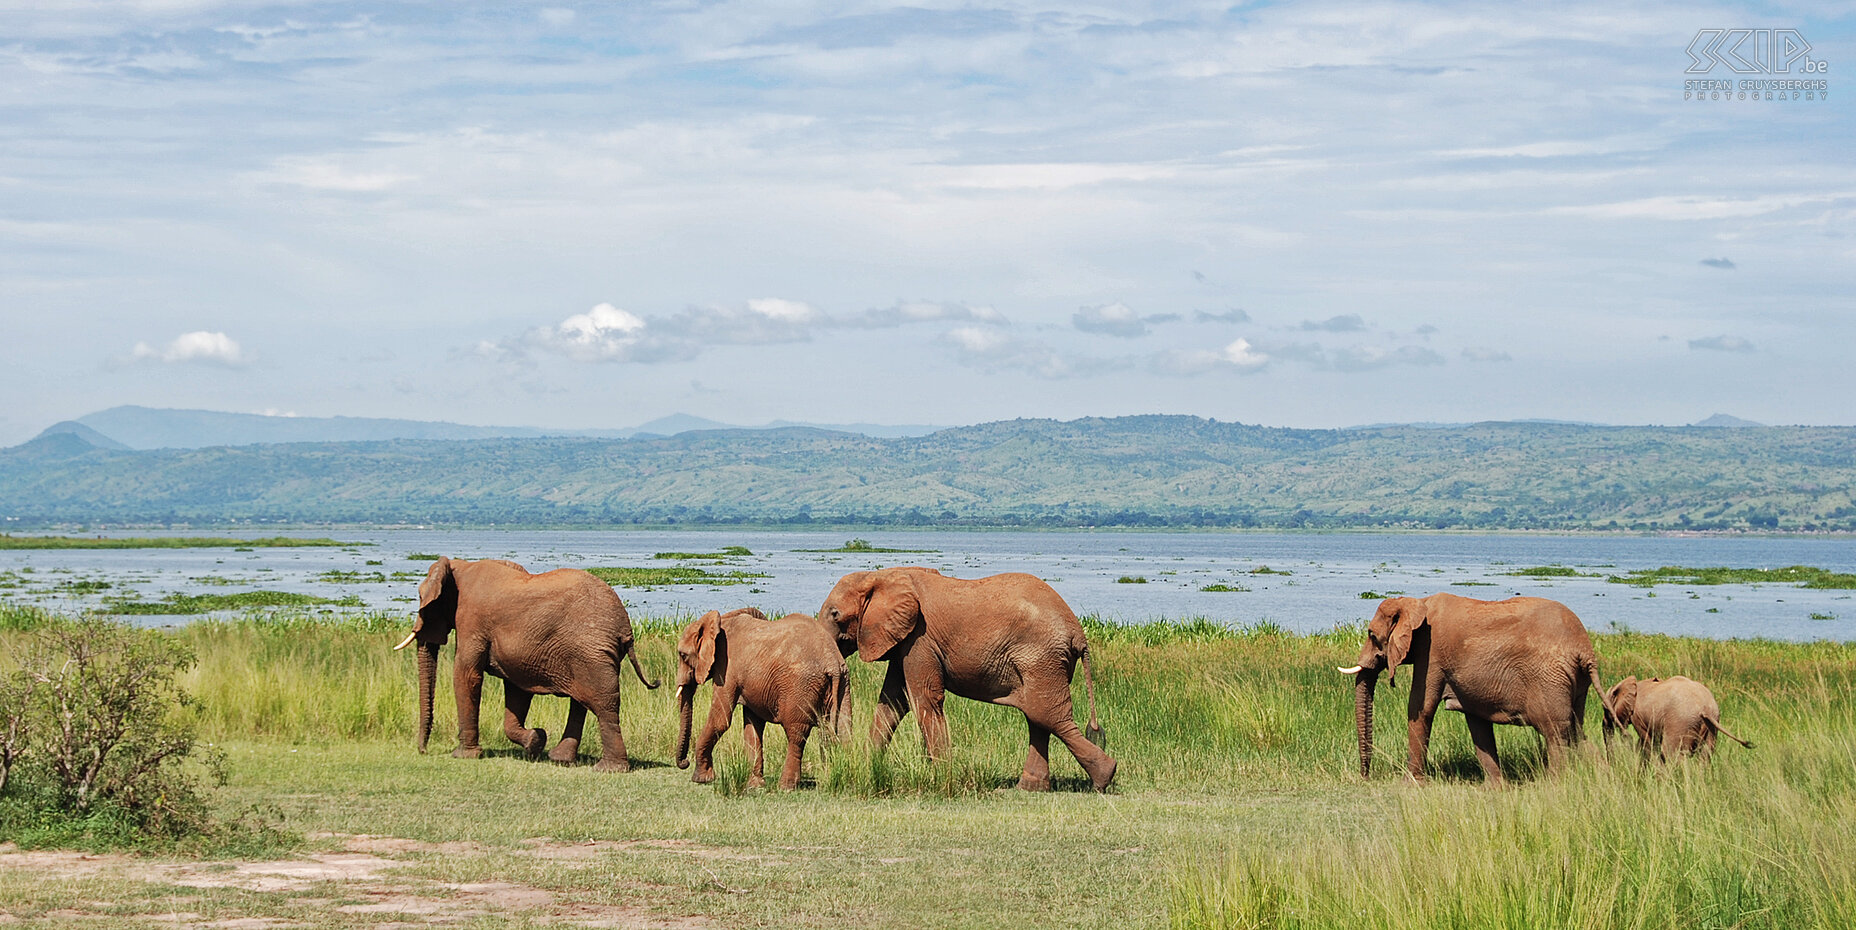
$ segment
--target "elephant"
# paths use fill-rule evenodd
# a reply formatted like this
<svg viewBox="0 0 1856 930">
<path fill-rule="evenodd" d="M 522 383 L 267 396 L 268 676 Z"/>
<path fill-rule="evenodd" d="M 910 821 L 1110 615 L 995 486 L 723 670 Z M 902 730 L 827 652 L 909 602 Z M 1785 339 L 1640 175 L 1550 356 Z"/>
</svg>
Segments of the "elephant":
<svg viewBox="0 0 1856 930">
<path fill-rule="evenodd" d="M 818 618 L 836 627 L 839 650 L 847 657 L 854 650 L 865 662 L 888 661 L 870 732 L 873 745 L 882 750 L 905 714 L 916 710 L 928 757 L 939 760 L 951 745 L 943 705 L 946 693 L 1016 708 L 1026 716 L 1029 732 L 1029 748 L 1018 788 L 1037 791 L 1050 788 L 1048 748 L 1051 734 L 1057 735 L 1083 768 L 1097 792 L 1107 789 L 1115 777 L 1118 762 L 1104 751 L 1105 737 L 1097 719 L 1090 653 L 1082 627 L 1064 600 L 1047 583 L 1030 574 L 1011 573 L 970 580 L 947 577 L 934 569 L 913 566 L 848 573 L 837 582 L 821 607 Z M 1070 687 L 1077 660 L 1083 663 L 1090 710 L 1087 734 L 1079 730 L 1074 717 Z"/>
<path fill-rule="evenodd" d="M 419 609 L 412 631 L 395 649 L 418 642 L 420 705 L 416 746 L 425 753 L 433 721 L 433 700 L 438 652 L 455 629 L 458 639 L 452 665 L 459 729 L 459 747 L 451 754 L 458 758 L 480 758 L 478 711 L 485 672 L 505 681 L 505 735 L 533 757 L 539 756 L 547 741 L 546 730 L 524 726 L 534 694 L 562 695 L 572 699 L 563 737 L 549 756 L 557 763 L 574 763 L 588 709 L 598 721 L 602 752 L 596 771 L 627 771 L 629 767 L 619 720 L 621 666 L 628 655 L 639 680 L 649 690 L 659 683 L 646 678 L 634 649 L 633 631 L 623 602 L 611 587 L 586 571 L 565 568 L 534 575 L 513 561 L 490 559 L 473 561 L 439 557 L 419 586 Z"/>
<path fill-rule="evenodd" d="M 680 725 L 676 765 L 687 769 L 696 688 L 705 680 L 715 684 L 708 721 L 696 744 L 694 782 L 705 785 L 716 778 L 711 756 L 715 744 L 731 725 L 736 705 L 743 707 L 744 737 L 754 760 L 749 787 L 764 785 L 762 737 L 768 721 L 783 726 L 787 737 L 786 758 L 780 774 L 780 788 L 790 790 L 798 786 L 804 747 L 815 724 L 823 724 L 829 733 L 841 738 L 849 724 L 851 709 L 846 664 L 835 643 L 835 632 L 810 616 L 795 613 L 773 622 L 753 608 L 742 608 L 723 614 L 711 610 L 685 627 L 678 641 L 679 666 L 677 679 Z"/>
<path fill-rule="evenodd" d="M 1355 712 L 1361 776 L 1371 776 L 1373 688 L 1382 670 L 1393 680 L 1401 663 L 1414 665 L 1408 706 L 1409 776 L 1422 782 L 1432 722 L 1441 702 L 1464 714 L 1478 761 L 1491 785 L 1502 782 L 1493 724 L 1530 725 L 1546 740 L 1549 770 L 1559 769 L 1567 747 L 1582 740 L 1586 693 L 1595 687 L 1605 705 L 1592 640 L 1578 617 L 1564 605 L 1544 598 L 1522 597 L 1487 602 L 1442 592 L 1425 598 L 1397 597 L 1384 600 L 1375 611 L 1357 665 L 1339 671 L 1355 677 Z"/>
<path fill-rule="evenodd" d="M 1718 734 L 1725 735 L 1751 750 L 1753 744 L 1738 737 L 1721 726 L 1718 706 L 1708 687 L 1680 675 L 1642 680 L 1630 675 L 1618 682 L 1608 691 L 1609 709 L 1604 724 L 1607 736 L 1621 727 L 1633 727 L 1637 732 L 1643 759 L 1646 763 L 1654 750 L 1666 761 L 1696 752 L 1705 760 L 1711 755 Z"/>
</svg>

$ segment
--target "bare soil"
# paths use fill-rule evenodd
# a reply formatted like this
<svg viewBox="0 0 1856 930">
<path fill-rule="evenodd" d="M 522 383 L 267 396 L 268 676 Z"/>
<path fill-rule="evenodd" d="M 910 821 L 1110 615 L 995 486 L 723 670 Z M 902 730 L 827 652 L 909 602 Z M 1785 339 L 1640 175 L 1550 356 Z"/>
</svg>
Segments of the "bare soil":
<svg viewBox="0 0 1856 930">
<path fill-rule="evenodd" d="M 80 923 L 100 919 L 179 927 L 244 928 L 262 930 L 335 924 L 377 927 L 420 927 L 502 916 L 528 923 L 577 927 L 694 930 L 714 925 L 702 916 L 668 914 L 651 907 L 562 901 L 554 891 L 511 882 L 445 882 L 416 877 L 408 867 L 440 857 L 489 854 L 494 851 L 474 843 L 426 843 L 396 837 L 346 834 L 316 834 L 311 839 L 341 845 L 341 850 L 309 855 L 301 859 L 259 862 L 163 861 L 128 855 L 21 850 L 11 844 L 0 845 L 0 872 L 18 872 L 41 882 L 101 880 L 107 888 L 121 882 L 143 881 L 161 888 L 158 894 L 174 901 L 188 901 L 189 890 L 233 889 L 252 893 L 249 910 L 313 911 L 321 915 L 313 920 L 265 916 L 207 917 L 189 910 L 127 914 L 117 902 L 89 900 L 24 916 L 0 908 L 0 926 L 25 922 Z M 657 840 L 563 843 L 537 837 L 514 849 L 494 850 L 495 855 L 592 864 L 632 849 L 678 852 L 703 859 L 738 855 L 685 841 Z M 667 891 L 653 886 L 637 890 Z"/>
</svg>

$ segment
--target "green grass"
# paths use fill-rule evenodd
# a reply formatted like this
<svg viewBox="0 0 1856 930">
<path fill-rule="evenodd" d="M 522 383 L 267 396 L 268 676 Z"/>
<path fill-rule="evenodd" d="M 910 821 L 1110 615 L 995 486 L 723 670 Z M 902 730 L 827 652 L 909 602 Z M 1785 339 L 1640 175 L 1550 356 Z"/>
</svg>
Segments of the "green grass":
<svg viewBox="0 0 1856 930">
<path fill-rule="evenodd" d="M 1565 566 L 1551 565 L 1522 568 L 1514 571 L 1499 573 L 1505 576 L 1541 578 L 1580 577 L 1601 577 L 1600 575 L 1581 572 L 1575 568 Z"/>
<path fill-rule="evenodd" d="M 326 538 L 307 538 L 273 537 L 254 539 L 242 539 L 198 537 L 95 537 L 47 536 L 16 536 L 0 533 L 0 550 L 87 549 L 152 549 L 255 547 L 269 548 L 348 547 L 375 544 L 359 542 L 344 542 Z"/>
<path fill-rule="evenodd" d="M 1266 565 L 1260 565 L 1249 570 L 1249 574 L 1256 575 L 1292 575 L 1293 571 L 1273 569 Z"/>
<path fill-rule="evenodd" d="M 107 599 L 102 612 L 123 615 L 193 615 L 213 612 L 259 608 L 326 606 L 331 607 L 365 607 L 363 599 L 353 595 L 337 598 L 327 598 L 299 593 L 260 590 L 227 594 L 171 594 L 157 601 L 116 598 Z"/>
<path fill-rule="evenodd" d="M 832 549 L 797 549 L 793 552 L 822 553 L 934 553 L 940 550 L 926 549 L 909 549 L 876 547 L 867 540 L 860 538 L 854 538 L 849 540 L 842 546 Z"/>
<path fill-rule="evenodd" d="M 1200 591 L 1211 593 L 1224 593 L 1247 592 L 1252 590 L 1241 585 L 1230 585 L 1223 583 L 1214 583 L 1202 587 Z"/>
<path fill-rule="evenodd" d="M 1669 584 L 1694 586 L 1755 583 L 1794 584 L 1801 588 L 1847 590 L 1856 588 L 1856 574 L 1838 573 L 1816 567 L 1796 565 L 1776 569 L 1712 567 L 1698 568 L 1667 566 L 1651 569 L 1632 570 L 1621 576 L 1614 575 L 1607 578 L 1609 582 L 1642 586 Z"/>
<path fill-rule="evenodd" d="M 615 588 L 642 588 L 679 585 L 706 585 L 721 586 L 747 584 L 753 579 L 770 577 L 765 573 L 736 570 L 713 572 L 696 566 L 673 566 L 669 567 L 594 567 L 586 570 Z"/>
<path fill-rule="evenodd" d="M 660 560 L 724 560 L 729 558 L 750 556 L 754 554 L 750 549 L 740 546 L 727 546 L 716 552 L 708 553 L 686 552 L 660 552 L 653 554 L 652 558 Z"/>
<path fill-rule="evenodd" d="M 1856 921 L 1856 706 L 1856 644 L 1728 642 L 1633 634 L 1595 636 L 1603 677 L 1682 673 L 1711 685 L 1728 726 L 1759 747 L 1720 746 L 1713 763 L 1639 772 L 1628 744 L 1610 764 L 1595 750 L 1549 779 L 1532 730 L 1496 728 L 1511 787 L 1485 789 L 1459 716 L 1440 713 L 1431 750 L 1432 782 L 1419 788 L 1402 779 L 1404 686 L 1380 689 L 1374 778 L 1357 776 L 1349 682 L 1332 670 L 1358 656 L 1359 629 L 1298 636 L 1267 622 L 1236 628 L 1202 617 L 1128 627 L 1085 616 L 1100 713 L 1121 772 L 1109 796 L 1093 795 L 1069 754 L 1052 745 L 1056 792 L 1035 796 L 1011 790 L 1026 752 L 1024 720 L 1013 710 L 949 697 L 953 754 L 943 766 L 924 763 L 912 716 L 884 755 L 862 744 L 883 666 L 850 660 L 857 740 L 831 748 L 815 733 L 799 792 L 748 789 L 739 716 L 717 746 L 718 784 L 701 788 L 670 763 L 676 735 L 672 687 L 647 692 L 626 674 L 622 716 L 634 771 L 620 776 L 526 761 L 500 734 L 500 683 L 487 679 L 479 712 L 488 758 L 454 761 L 455 704 L 441 672 L 431 755 L 413 753 L 414 656 L 391 651 L 410 619 L 392 611 L 335 617 L 288 611 L 266 616 L 196 622 L 176 630 L 200 659 L 186 678 L 201 735 L 225 751 L 230 779 L 219 801 L 226 812 L 273 804 L 311 850 L 340 848 L 339 833 L 403 838 L 390 884 L 416 886 L 503 882 L 548 891 L 553 905 L 476 917 L 476 926 L 531 926 L 597 906 L 626 906 L 663 921 L 701 915 L 722 926 L 829 927 L 1163 926 L 1274 927 L 1836 927 Z M 331 926 L 358 919 L 327 904 L 368 903 L 370 893 L 336 883 L 290 891 L 212 890 L 124 878 L 15 874 L 0 866 L 0 909 L 30 922 L 67 909 L 105 926 L 139 926 L 173 910 Z M 634 617 L 640 655 L 650 675 L 669 677 L 682 617 Z M 529 718 L 557 735 L 566 702 L 540 697 Z M 0 631 L 34 623 L 30 608 L 0 608 Z M 769 775 L 785 749 L 778 726 L 767 729 Z M 535 855 L 541 836 L 574 856 Z M 1087 714 L 1080 673 L 1073 689 L 1080 716 Z M 0 667 L 12 640 L 0 632 Z"/>
<path fill-rule="evenodd" d="M 1149 582 L 1144 576 L 1129 576 L 1125 575 L 1117 578 L 1114 583 L 1121 584 L 1145 584 Z"/>
<path fill-rule="evenodd" d="M 389 577 L 383 572 L 364 572 L 348 570 L 328 570 L 316 574 L 312 579 L 319 582 L 352 584 L 357 583 L 385 583 Z"/>
</svg>

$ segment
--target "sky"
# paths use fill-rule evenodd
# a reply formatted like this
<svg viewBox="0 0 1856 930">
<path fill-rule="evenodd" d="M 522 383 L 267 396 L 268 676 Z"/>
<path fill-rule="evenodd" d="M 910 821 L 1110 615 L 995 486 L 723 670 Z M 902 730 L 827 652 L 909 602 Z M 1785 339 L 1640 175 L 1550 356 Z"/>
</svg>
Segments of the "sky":
<svg viewBox="0 0 1856 930">
<path fill-rule="evenodd" d="M 375 416 L 564 428 L 628 427 L 679 411 L 741 425 L 775 420 L 955 425 L 1005 419 L 1169 413 L 1293 427 L 1536 418 L 1681 425 L 1721 412 L 1766 423 L 1856 425 L 1856 119 L 1852 119 L 1856 10 L 1846 3 L 1768 5 L 1043 3 L 356 3 L 223 0 L 0 0 L 0 394 L 0 446 L 24 441 L 51 423 L 120 404 L 319 416 Z M 1821 80 L 1831 93 L 1806 99 L 1684 100 L 1686 81 Z M 1783 34 L 1783 75 L 1761 49 Z"/>
</svg>

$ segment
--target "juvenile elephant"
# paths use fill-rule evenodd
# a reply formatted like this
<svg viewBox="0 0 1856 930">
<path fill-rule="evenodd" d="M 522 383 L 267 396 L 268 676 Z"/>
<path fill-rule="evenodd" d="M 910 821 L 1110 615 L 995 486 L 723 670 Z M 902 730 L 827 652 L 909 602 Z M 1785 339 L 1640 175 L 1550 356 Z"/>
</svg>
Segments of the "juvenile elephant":
<svg viewBox="0 0 1856 930">
<path fill-rule="evenodd" d="M 1092 671 L 1083 630 L 1069 607 L 1051 587 L 1031 574 L 1009 573 L 969 581 L 947 577 L 930 568 L 908 567 L 851 573 L 841 578 L 822 605 L 818 618 L 836 627 L 839 649 L 847 656 L 854 650 L 867 662 L 889 662 L 871 728 L 872 744 L 881 749 L 910 709 L 916 711 L 929 758 L 942 758 L 950 743 L 943 705 L 946 691 L 971 699 L 1014 707 L 1025 714 L 1029 730 L 1029 750 L 1018 787 L 1028 790 L 1049 790 L 1048 740 L 1054 732 L 1075 757 L 1098 791 L 1106 789 L 1116 775 L 1117 761 L 1102 750 L 1103 734 L 1096 717 Z M 1090 708 L 1088 737 L 1075 725 L 1070 686 L 1077 659 L 1082 659 Z"/>
<path fill-rule="evenodd" d="M 1549 769 L 1559 768 L 1567 746 L 1582 740 L 1586 691 L 1600 686 L 1593 644 L 1579 617 L 1561 603 L 1543 598 L 1519 597 L 1501 601 L 1480 601 L 1442 592 L 1425 598 L 1396 597 L 1382 601 L 1370 623 L 1358 664 L 1339 671 L 1355 676 L 1357 733 L 1362 776 L 1371 774 L 1373 688 L 1382 670 L 1392 679 L 1401 663 L 1414 665 L 1408 708 L 1408 771 L 1413 779 L 1423 780 L 1431 726 L 1436 711 L 1449 693 L 1449 709 L 1463 711 L 1479 762 L 1491 784 L 1501 782 L 1493 724 L 1531 725 L 1546 739 Z"/>
<path fill-rule="evenodd" d="M 766 722 L 782 725 L 787 737 L 786 757 L 780 777 L 780 788 L 790 790 L 798 785 L 804 747 L 815 724 L 823 724 L 832 735 L 842 737 L 849 725 L 851 709 L 845 661 L 836 647 L 834 632 L 812 617 L 794 613 L 775 623 L 750 607 L 721 614 L 712 610 L 684 628 L 678 643 L 679 665 L 677 682 L 680 719 L 677 766 L 687 768 L 695 691 L 703 680 L 715 683 L 709 718 L 696 745 L 695 783 L 709 783 L 716 778 L 712 762 L 713 747 L 732 722 L 737 703 L 743 708 L 744 738 L 754 759 L 749 787 L 764 785 L 762 738 Z"/>
<path fill-rule="evenodd" d="M 419 611 L 412 631 L 396 650 L 418 641 L 420 703 L 417 745 L 424 752 L 431 732 L 438 651 L 456 630 L 453 672 L 460 741 L 453 757 L 480 757 L 478 715 L 483 677 L 486 673 L 505 681 L 505 735 L 535 757 L 546 747 L 547 732 L 524 724 L 534 694 L 562 695 L 572 700 L 563 737 L 549 757 L 567 765 L 576 759 L 586 713 L 590 708 L 598 723 L 603 756 L 594 768 L 601 771 L 627 771 L 629 766 L 619 722 L 619 683 L 627 654 L 640 681 L 651 690 L 659 684 L 646 679 L 635 653 L 633 633 L 625 607 L 611 587 L 585 571 L 567 568 L 534 575 L 513 561 L 437 558 L 419 586 Z"/>
<path fill-rule="evenodd" d="M 1684 676 L 1641 680 L 1631 675 L 1616 683 L 1608 692 L 1609 708 L 1604 724 L 1607 736 L 1619 727 L 1633 727 L 1638 735 L 1643 758 L 1647 761 L 1654 750 L 1666 761 L 1696 752 L 1705 760 L 1712 754 L 1718 732 L 1750 749 L 1754 746 L 1720 726 L 1718 705 L 1707 687 Z"/>
</svg>

